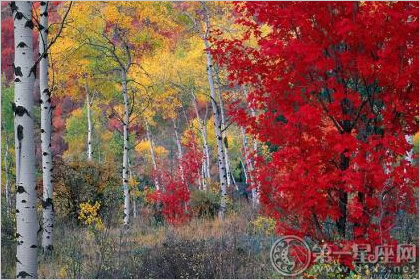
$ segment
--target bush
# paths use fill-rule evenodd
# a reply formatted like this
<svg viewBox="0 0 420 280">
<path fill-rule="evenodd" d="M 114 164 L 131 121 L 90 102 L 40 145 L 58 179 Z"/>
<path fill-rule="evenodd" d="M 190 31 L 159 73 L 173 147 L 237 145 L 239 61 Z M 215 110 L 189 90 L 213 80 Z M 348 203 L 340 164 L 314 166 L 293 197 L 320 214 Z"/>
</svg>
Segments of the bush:
<svg viewBox="0 0 420 280">
<path fill-rule="evenodd" d="M 220 207 L 220 196 L 216 193 L 212 191 L 192 190 L 190 196 L 190 208 L 193 216 L 197 217 L 201 217 L 212 218 L 216 216 Z"/>
<path fill-rule="evenodd" d="M 55 209 L 57 217 L 66 219 L 70 218 L 74 221 L 78 221 L 79 208 L 80 204 L 90 201 L 97 201 L 102 205 L 101 210 L 101 215 L 105 218 L 104 222 L 112 223 L 118 218 L 117 214 L 121 211 L 114 211 L 122 205 L 121 197 L 122 193 L 120 186 L 120 177 L 115 168 L 108 164 L 101 164 L 94 162 L 86 162 L 78 161 L 68 162 L 60 160 L 54 164 L 55 168 L 53 174 L 55 193 Z"/>
</svg>

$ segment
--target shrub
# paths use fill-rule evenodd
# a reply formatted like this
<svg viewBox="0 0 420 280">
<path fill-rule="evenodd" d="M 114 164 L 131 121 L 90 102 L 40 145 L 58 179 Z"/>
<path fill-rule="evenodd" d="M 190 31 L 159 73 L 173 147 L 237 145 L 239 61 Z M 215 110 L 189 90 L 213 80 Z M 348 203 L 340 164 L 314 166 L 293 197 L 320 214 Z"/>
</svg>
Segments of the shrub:
<svg viewBox="0 0 420 280">
<path fill-rule="evenodd" d="M 274 219 L 267 217 L 262 216 L 258 216 L 255 220 L 251 222 L 254 232 L 258 234 L 269 235 L 273 235 L 275 232 L 276 221 Z"/>
<path fill-rule="evenodd" d="M 212 191 L 191 190 L 190 208 L 192 215 L 198 217 L 210 217 L 212 218 L 216 216 L 220 207 L 220 196 L 216 193 Z"/>
<path fill-rule="evenodd" d="M 120 197 L 123 193 L 116 187 L 121 184 L 119 175 L 116 169 L 108 164 L 101 164 L 94 162 L 83 162 L 79 161 L 67 162 L 61 160 L 55 163 L 56 168 L 54 170 L 53 175 L 55 186 L 55 209 L 58 217 L 70 219 L 74 221 L 78 221 L 79 209 L 80 204 L 90 201 L 98 201 L 101 205 L 101 213 L 103 213 L 109 223 L 117 218 L 116 213 L 121 211 L 114 211 L 120 206 Z"/>
</svg>

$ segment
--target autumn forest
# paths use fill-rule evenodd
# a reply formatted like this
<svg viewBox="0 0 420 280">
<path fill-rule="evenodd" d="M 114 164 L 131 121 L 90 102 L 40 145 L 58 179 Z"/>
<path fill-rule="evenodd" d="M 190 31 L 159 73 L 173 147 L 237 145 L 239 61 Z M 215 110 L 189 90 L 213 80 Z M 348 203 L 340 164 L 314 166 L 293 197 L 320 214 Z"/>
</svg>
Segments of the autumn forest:
<svg viewBox="0 0 420 280">
<path fill-rule="evenodd" d="M 55 2 L 1 1 L 1 278 L 351 278 L 419 278 L 419 251 L 419 3 L 414 1 L 395 2 L 377 1 L 286 2 L 152 1 L 67 1 Z"/>
</svg>

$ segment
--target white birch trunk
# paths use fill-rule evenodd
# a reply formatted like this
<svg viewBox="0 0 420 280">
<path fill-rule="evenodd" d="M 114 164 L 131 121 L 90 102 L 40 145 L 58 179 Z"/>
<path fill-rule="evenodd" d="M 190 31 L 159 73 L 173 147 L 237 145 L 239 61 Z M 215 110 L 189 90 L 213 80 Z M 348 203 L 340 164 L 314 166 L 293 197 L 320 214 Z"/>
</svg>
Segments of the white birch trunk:
<svg viewBox="0 0 420 280">
<path fill-rule="evenodd" d="M 6 139 L 5 153 L 4 157 L 5 175 L 5 191 L 6 213 L 7 217 L 10 217 L 11 209 L 11 199 L 10 190 L 9 171 L 9 156 L 8 149 L 9 151 L 8 139 Z"/>
<path fill-rule="evenodd" d="M 226 126 L 226 122 L 224 110 L 224 104 L 221 92 L 221 84 L 219 76 L 218 71 L 215 71 L 216 80 L 218 91 L 218 99 L 220 107 L 220 112 L 222 124 L 222 136 L 225 141 L 226 134 L 226 130 L 225 132 Z M 224 143 L 223 148 L 225 157 L 225 161 L 227 178 L 227 185 L 230 186 L 231 184 L 231 175 L 229 161 L 228 148 L 225 142 Z"/>
<path fill-rule="evenodd" d="M 221 188 L 221 201 L 220 205 L 219 218 L 224 219 L 226 212 L 227 180 L 226 167 L 226 163 L 225 156 L 223 148 L 222 127 L 222 122 L 220 114 L 220 109 L 216 101 L 216 94 L 215 92 L 212 67 L 213 67 L 211 54 L 209 50 L 210 46 L 206 35 L 204 41 L 206 49 L 207 63 L 207 71 L 210 90 L 212 108 L 213 110 L 215 129 L 216 138 L 217 142 L 218 158 L 219 176 Z M 208 18 L 208 14 L 206 10 L 207 26 L 207 32 L 209 28 Z"/>
<path fill-rule="evenodd" d="M 255 185 L 253 189 L 253 191 L 256 190 L 253 193 L 253 204 L 256 209 L 259 206 L 260 202 L 260 185 L 254 178 L 253 182 Z M 253 150 L 255 157 L 258 151 L 258 145 L 257 140 L 255 137 L 253 140 Z M 251 108 L 251 113 L 253 117 L 256 117 L 256 113 L 255 109 Z M 254 164 L 255 160 L 253 161 L 251 161 L 252 167 L 253 171 L 254 169 Z"/>
<path fill-rule="evenodd" d="M 248 183 L 248 177 L 247 170 L 245 166 L 245 165 L 241 159 L 240 162 L 243 170 L 245 179 L 245 183 Z"/>
<path fill-rule="evenodd" d="M 145 122 L 147 138 L 150 144 L 150 150 L 153 167 L 154 171 L 156 174 L 157 176 L 157 166 L 156 159 L 154 151 L 154 145 L 151 134 L 149 126 L 147 122 Z M 160 191 L 159 181 L 156 177 L 154 178 L 156 190 Z"/>
<path fill-rule="evenodd" d="M 137 208 L 136 197 L 133 197 L 133 218 L 136 219 L 138 214 Z"/>
<path fill-rule="evenodd" d="M 205 167 L 205 171 L 204 173 L 205 177 L 209 178 L 211 177 L 210 172 L 210 155 L 208 143 L 207 138 L 207 128 L 204 120 L 202 120 L 199 114 L 197 102 L 196 98 L 194 94 L 192 94 L 193 98 L 193 106 L 195 110 L 197 119 L 198 119 L 199 125 L 200 135 L 201 133 L 203 143 L 204 159 L 203 166 Z"/>
<path fill-rule="evenodd" d="M 87 84 L 85 85 L 86 97 L 86 105 L 87 111 L 88 131 L 88 142 L 87 154 L 87 158 L 90 162 L 92 159 L 92 126 L 91 107 L 91 102 L 89 89 Z"/>
<path fill-rule="evenodd" d="M 43 210 L 43 219 L 42 226 L 43 230 L 42 237 L 42 244 L 43 252 L 46 253 L 50 252 L 53 248 L 53 237 L 54 215 L 53 201 L 52 168 L 51 135 L 52 131 L 51 98 L 48 83 L 48 56 L 46 51 L 48 44 L 48 2 L 40 2 L 40 20 L 39 45 L 39 52 L 42 57 L 39 63 L 39 76 L 41 113 L 41 138 L 43 186 L 43 198 L 42 202 Z"/>
<path fill-rule="evenodd" d="M 136 197 L 134 196 L 132 196 L 133 212 L 133 218 L 135 219 L 137 216 L 137 212 L 138 214 L 137 210 Z M 130 161 L 128 161 L 129 173 L 129 177 L 131 181 L 133 177 Z M 137 189 L 137 186 L 136 187 Z"/>
<path fill-rule="evenodd" d="M 250 155 L 248 149 L 248 140 L 246 135 L 245 130 L 242 126 L 241 131 L 243 139 L 243 149 L 245 161 L 245 166 L 243 166 L 245 176 L 247 184 L 252 187 L 251 191 L 252 199 L 252 204 L 255 209 L 258 205 L 259 199 L 258 195 L 256 182 L 254 181 L 253 176 L 252 174 L 254 169 L 252 159 L 251 161 Z M 247 171 L 249 172 L 247 175 Z M 243 165 L 242 161 L 241 162 Z"/>
<path fill-rule="evenodd" d="M 202 188 L 203 190 L 207 190 L 207 179 L 205 178 L 210 178 L 207 175 L 206 170 L 207 172 L 208 166 L 206 160 L 206 156 L 204 156 L 202 160 L 202 166 L 200 172 L 199 170 L 202 180 Z M 203 151 L 205 152 L 204 149 Z"/>
<path fill-rule="evenodd" d="M 175 119 L 172 119 L 174 129 L 175 137 L 178 153 L 177 158 L 178 156 L 178 162 L 181 175 L 182 182 L 185 183 L 185 178 L 184 171 L 182 165 L 182 155 L 183 157 L 182 147 L 180 139 L 178 132 L 176 121 Z"/>
<path fill-rule="evenodd" d="M 14 32 L 15 58 L 13 67 L 15 74 L 15 90 L 14 105 L 15 117 L 14 121 L 15 133 L 15 137 L 17 186 L 16 201 L 16 236 L 17 242 L 16 265 L 16 278 L 37 278 L 37 250 L 38 245 L 37 234 L 39 226 L 36 209 L 37 200 L 35 174 L 35 155 L 34 132 L 33 109 L 34 104 L 33 95 L 33 89 L 35 76 L 33 56 L 33 42 L 32 3 L 27 1 L 23 2 L 11 2 L 11 7 L 13 12 L 14 24 Z"/>
<path fill-rule="evenodd" d="M 129 102 L 127 90 L 127 82 L 126 71 L 122 69 L 121 74 L 122 86 L 124 102 L 124 112 L 123 135 L 124 138 L 123 143 L 123 174 L 122 173 L 123 180 L 124 202 L 124 225 L 129 225 L 130 209 L 130 192 L 128 182 L 128 177 L 129 173 L 128 168 L 128 163 L 129 141 L 128 127 L 129 125 Z"/>
</svg>

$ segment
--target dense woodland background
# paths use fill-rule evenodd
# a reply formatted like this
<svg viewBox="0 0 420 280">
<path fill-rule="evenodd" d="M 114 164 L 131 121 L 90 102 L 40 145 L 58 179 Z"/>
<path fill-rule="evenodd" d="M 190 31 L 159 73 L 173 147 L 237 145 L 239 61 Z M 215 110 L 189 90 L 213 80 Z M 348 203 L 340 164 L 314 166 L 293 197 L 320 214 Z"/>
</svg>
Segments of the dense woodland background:
<svg viewBox="0 0 420 280">
<path fill-rule="evenodd" d="M 418 83 L 418 2 L 408 2 L 41 2 L 2 2 L 1 7 L 1 218 L 1 274 L 8 278 L 283 278 L 272 266 L 269 253 L 273 242 L 280 236 L 292 234 L 304 238 L 311 245 L 327 244 L 337 251 L 350 249 L 355 244 L 383 245 L 418 244 Z M 358 263 L 352 258 L 338 257 L 331 263 L 314 262 L 301 278 L 418 278 L 418 269 L 405 271 L 394 269 L 407 264 Z"/>
</svg>

